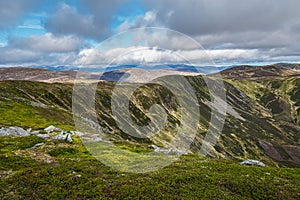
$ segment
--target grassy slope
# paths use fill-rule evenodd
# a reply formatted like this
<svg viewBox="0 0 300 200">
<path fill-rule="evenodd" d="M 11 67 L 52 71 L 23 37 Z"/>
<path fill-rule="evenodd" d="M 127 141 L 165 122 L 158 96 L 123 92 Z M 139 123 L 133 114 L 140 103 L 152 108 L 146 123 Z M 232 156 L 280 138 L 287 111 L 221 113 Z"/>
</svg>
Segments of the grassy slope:
<svg viewBox="0 0 300 200">
<path fill-rule="evenodd" d="M 275 168 L 269 167 L 262 168 L 258 167 L 250 167 L 242 166 L 231 161 L 200 158 L 199 156 L 194 155 L 182 156 L 180 160 L 161 170 L 145 174 L 122 173 L 105 166 L 91 156 L 80 143 L 78 139 L 75 144 L 70 144 L 58 143 L 54 146 L 51 142 L 46 142 L 46 146 L 34 151 L 47 153 L 53 157 L 53 163 L 47 163 L 21 155 L 28 155 L 32 154 L 33 150 L 24 150 L 40 140 L 32 137 L 24 138 L 1 138 L 0 145 L 2 150 L 0 153 L 0 172 L 1 176 L 0 183 L 0 199 L 73 199 L 94 198 L 98 199 L 102 198 L 127 199 L 197 199 L 201 198 L 210 199 L 214 198 L 221 199 L 296 199 L 300 197 L 299 189 L 300 181 L 300 169 Z M 19 156 L 15 155 L 16 151 Z"/>
<path fill-rule="evenodd" d="M 253 158 L 259 159 L 264 158 L 266 163 L 272 165 L 272 161 L 265 156 L 261 149 L 257 149 L 256 138 L 261 136 L 268 140 L 268 134 L 276 132 L 272 124 L 267 123 L 263 120 L 241 123 L 232 117 L 228 117 L 220 143 L 216 147 L 216 151 L 236 160 L 232 161 L 201 158 L 195 155 L 184 156 L 177 162 L 159 171 L 143 175 L 117 172 L 105 166 L 90 156 L 78 140 L 73 144 L 58 143 L 54 144 L 50 141 L 45 141 L 46 147 L 32 151 L 25 150 L 42 140 L 34 137 L 18 138 L 0 138 L 0 154 L 1 190 L 0 199 L 23 198 L 66 198 L 70 199 L 95 198 L 161 199 L 172 198 L 185 199 L 212 198 L 251 199 L 249 198 L 264 199 L 269 198 L 277 199 L 281 198 L 296 199 L 300 197 L 299 191 L 300 169 L 275 168 L 269 167 L 264 168 L 240 166 L 236 161 L 240 159 Z M 70 112 L 72 85 L 38 83 L 17 81 L 8 81 L 0 83 L 0 126 L 18 125 L 26 128 L 30 127 L 39 130 L 51 124 L 69 130 L 74 129 Z M 260 101 L 252 110 L 252 103 L 236 101 L 241 97 L 234 87 L 228 88 L 231 99 L 236 99 L 230 104 L 239 110 L 241 116 L 250 118 L 261 108 L 264 112 L 261 117 L 267 118 L 273 115 Z M 108 84 L 98 90 L 99 95 L 98 106 L 102 108 L 109 107 L 108 103 L 112 85 Z M 239 87 L 238 83 L 233 84 L 246 92 L 251 97 L 256 97 L 254 90 L 256 83 L 244 83 L 249 89 L 249 93 L 245 88 Z M 209 117 L 209 109 L 203 105 L 201 122 L 205 128 Z M 108 127 L 117 133 L 123 135 L 116 128 L 111 118 L 107 118 Z M 157 88 L 153 102 L 164 101 L 159 94 L 164 91 Z M 198 86 L 197 91 L 199 98 L 204 98 L 208 91 Z M 29 105 L 32 101 L 39 102 L 51 107 L 45 108 Z M 119 147 L 133 151 L 137 150 L 119 141 Z M 108 115 L 111 111 L 107 110 L 101 110 L 103 117 Z M 136 115 L 141 106 L 133 107 L 133 111 Z M 278 140 L 286 141 L 279 135 L 272 135 Z M 203 84 L 200 79 L 195 79 L 197 86 Z M 271 129 L 265 135 L 260 132 L 264 129 Z M 133 103 L 144 102 L 136 98 Z M 171 109 L 171 104 L 167 104 L 165 109 Z M 141 119 L 143 115 L 138 115 L 137 122 Z M 140 91 L 136 95 L 144 98 Z M 260 122 L 262 127 L 254 125 Z M 78 173 L 82 177 L 75 177 Z M 294 95 L 294 100 L 298 98 Z"/>
<path fill-rule="evenodd" d="M 69 110 L 71 105 L 70 100 L 72 92 L 72 86 L 67 84 L 61 87 L 61 84 L 52 84 L 40 83 L 25 81 L 27 82 L 19 81 L 5 81 L 0 83 L 0 126 L 19 126 L 25 128 L 31 128 L 36 130 L 43 129 L 52 124 L 65 129 L 74 129 L 73 120 Z M 32 105 L 33 102 L 42 104 L 48 107 L 41 107 L 36 105 Z"/>
</svg>

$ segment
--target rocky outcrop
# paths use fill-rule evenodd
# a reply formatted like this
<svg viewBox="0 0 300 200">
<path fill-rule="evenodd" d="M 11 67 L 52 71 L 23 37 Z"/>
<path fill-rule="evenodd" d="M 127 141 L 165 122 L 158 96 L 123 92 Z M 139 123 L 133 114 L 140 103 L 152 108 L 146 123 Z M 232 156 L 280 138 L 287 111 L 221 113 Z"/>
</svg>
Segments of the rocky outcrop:
<svg viewBox="0 0 300 200">
<path fill-rule="evenodd" d="M 72 136 L 74 135 L 81 137 L 85 136 L 89 136 L 91 135 L 87 134 L 77 131 L 69 131 L 69 132 L 56 127 L 52 125 L 44 129 L 47 133 L 45 133 L 43 134 L 38 131 L 33 131 L 31 132 L 32 129 L 24 130 L 23 128 L 19 127 L 9 127 L 1 128 L 0 131 L 0 137 L 3 136 L 17 136 L 21 137 L 28 136 L 34 136 L 39 137 L 45 139 L 50 139 L 63 141 L 71 143 L 73 142 Z M 57 133 L 57 131 L 62 131 L 56 135 L 52 137 L 50 137 L 49 133 Z M 99 138 L 91 137 L 92 140 L 98 141 Z"/>
<path fill-rule="evenodd" d="M 30 134 L 30 133 L 22 128 L 18 127 L 7 127 L 5 128 L 1 128 L 0 131 L 0 136 L 19 136 L 17 137 L 29 136 Z"/>
<path fill-rule="evenodd" d="M 265 164 L 259 161 L 255 160 L 247 160 L 240 162 L 240 164 L 245 165 L 252 166 L 256 166 L 265 167 Z"/>
</svg>

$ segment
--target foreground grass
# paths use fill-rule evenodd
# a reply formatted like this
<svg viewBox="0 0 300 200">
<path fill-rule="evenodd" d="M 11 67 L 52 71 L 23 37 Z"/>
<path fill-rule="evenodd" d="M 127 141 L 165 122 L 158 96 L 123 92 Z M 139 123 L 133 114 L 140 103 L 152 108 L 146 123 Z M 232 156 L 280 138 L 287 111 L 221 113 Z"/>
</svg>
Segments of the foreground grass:
<svg viewBox="0 0 300 200">
<path fill-rule="evenodd" d="M 68 144 L 50 141 L 44 141 L 45 145 L 35 150 L 25 150 L 41 140 L 34 137 L 17 138 L 3 137 L 0 141 L 1 150 L 0 155 L 0 199 L 123 199 L 246 199 L 300 199 L 300 169 L 276 168 L 267 167 L 263 168 L 242 166 L 231 161 L 204 158 L 194 155 L 183 156 L 177 161 L 165 168 L 146 174 L 125 173 L 116 171 L 104 165 L 90 155 L 77 139 L 74 144 Z M 52 157 L 52 162 L 46 163 L 29 155 L 41 154 Z"/>
</svg>

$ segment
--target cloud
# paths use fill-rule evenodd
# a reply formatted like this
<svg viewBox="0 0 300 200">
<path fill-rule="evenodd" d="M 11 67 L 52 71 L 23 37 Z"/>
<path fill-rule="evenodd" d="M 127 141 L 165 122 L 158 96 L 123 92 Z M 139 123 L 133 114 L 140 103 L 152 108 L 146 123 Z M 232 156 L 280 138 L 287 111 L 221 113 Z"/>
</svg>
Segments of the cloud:
<svg viewBox="0 0 300 200">
<path fill-rule="evenodd" d="M 157 10 L 157 19 L 163 22 L 166 26 L 184 33 L 194 35 L 219 33 L 228 31 L 233 32 L 255 31 L 262 30 L 277 30 L 282 28 L 295 20 L 298 20 L 300 16 L 298 9 L 300 6 L 300 2 L 295 0 L 289 0 L 285 1 L 277 0 L 254 0 L 242 2 L 239 0 L 225 0 L 221 1 L 217 0 L 189 0 L 185 1 L 177 0 L 168 0 L 160 1 L 156 0 L 152 1 L 146 0 L 143 4 L 150 10 Z"/>
<path fill-rule="evenodd" d="M 30 65 L 30 64 L 37 65 L 50 65 L 71 64 L 75 60 L 80 49 L 84 47 L 83 41 L 79 39 L 74 36 L 55 36 L 51 33 L 47 33 L 43 35 L 32 36 L 25 38 L 10 38 L 7 45 L 0 48 L 0 64 L 15 64 Z"/>
<path fill-rule="evenodd" d="M 156 21 L 156 13 L 153 11 L 149 11 L 142 15 L 136 16 L 133 20 L 129 18 L 128 18 L 115 29 L 119 32 L 120 32 L 135 28 L 138 28 L 150 26 L 154 26 L 154 25 L 158 26 L 157 22 Z"/>
<path fill-rule="evenodd" d="M 75 8 L 70 6 L 66 4 L 62 4 L 59 10 L 45 22 L 45 28 L 50 31 L 56 34 L 67 35 L 71 34 L 83 37 L 94 38 L 99 38 L 102 33 L 107 31 L 107 27 L 105 27 L 105 24 L 96 23 L 94 16 L 90 15 L 85 15 L 79 14 Z"/>
<path fill-rule="evenodd" d="M 155 13 L 155 19 L 151 25 L 157 25 L 172 29 L 181 32 L 190 36 L 197 40 L 202 46 L 208 50 L 231 50 L 229 49 L 256 51 L 265 54 L 270 53 L 267 57 L 256 55 L 248 60 L 271 59 L 276 60 L 275 56 L 282 58 L 286 55 L 294 55 L 290 56 L 286 59 L 295 59 L 299 52 L 300 34 L 299 36 L 300 24 L 300 13 L 298 9 L 300 6 L 300 1 L 292 0 L 283 1 L 277 0 L 263 0 L 265 1 L 255 0 L 242 2 L 239 0 L 226 0 L 222 1 L 214 0 L 189 0 L 185 1 L 177 0 L 166 0 L 162 1 L 156 0 L 143 0 L 144 9 Z M 161 43 L 170 48 L 193 49 L 193 47 L 189 47 L 177 36 L 168 35 L 167 38 L 157 36 L 156 40 L 161 40 Z M 273 53 L 276 48 L 276 54 Z M 224 57 L 229 56 L 231 55 L 224 55 Z M 247 57 L 243 56 L 242 60 Z"/>
<path fill-rule="evenodd" d="M 233 62 L 237 63 L 241 63 L 249 61 L 266 60 L 264 61 L 275 60 L 267 55 L 271 52 L 263 52 L 256 50 L 234 49 L 208 50 L 199 49 L 189 50 L 179 50 L 175 51 L 169 50 L 164 50 L 157 48 L 152 48 L 140 46 L 134 46 L 136 47 L 121 48 L 117 48 L 106 51 L 102 51 L 99 49 L 92 48 L 90 49 L 85 49 L 80 52 L 78 58 L 75 62 L 75 64 L 85 66 L 105 66 L 109 64 L 119 65 L 124 64 L 133 64 L 154 63 L 158 64 L 171 63 L 190 63 L 198 65 L 212 65 L 214 60 L 215 63 L 225 63 L 229 64 Z"/>
<path fill-rule="evenodd" d="M 142 13 L 125 15 L 132 11 L 123 12 L 127 5 L 129 10 L 135 8 L 131 0 L 79 0 L 77 4 L 68 5 L 64 3 L 59 4 L 58 10 L 53 13 L 47 13 L 47 18 L 44 25 L 48 33 L 38 36 L 32 36 L 25 38 L 9 38 L 7 45 L 0 43 L 0 63 L 17 63 L 28 62 L 47 63 L 106 64 L 113 59 L 115 63 L 125 64 L 145 62 L 183 62 L 182 58 L 173 56 L 177 53 L 195 63 L 202 63 L 206 56 L 198 45 L 192 42 L 183 35 L 186 34 L 196 40 L 205 48 L 207 53 L 218 63 L 236 63 L 264 61 L 298 61 L 300 54 L 300 37 L 299 33 L 300 27 L 300 1 L 294 0 L 254 0 L 242 2 L 238 0 L 163 0 L 140 0 Z M 32 9 L 40 1 L 36 0 L 23 1 L 19 0 L 0 1 L 0 29 L 15 25 L 22 15 Z M 99 42 L 115 33 L 148 26 L 155 26 L 173 29 L 182 33 L 170 32 L 158 31 L 150 32 L 140 29 L 140 33 L 121 41 L 114 41 L 105 49 L 99 49 L 85 48 L 84 42 L 88 43 L 90 39 Z M 25 21 L 18 28 L 42 29 L 37 21 Z M 128 54 L 118 58 L 114 57 L 123 53 Z M 132 51 L 137 48 L 145 48 L 139 51 Z M 126 46 L 127 41 L 132 46 Z"/>
<path fill-rule="evenodd" d="M 51 53 L 56 52 L 54 53 L 69 52 L 76 51 L 81 47 L 83 46 L 83 41 L 78 38 L 74 36 L 69 35 L 67 36 L 55 36 L 51 33 L 47 33 L 43 35 L 40 35 L 32 36 L 25 38 L 11 38 L 9 41 L 9 46 L 10 48 L 21 49 L 25 49 L 33 51 L 41 52 L 46 53 Z"/>
<path fill-rule="evenodd" d="M 2 0 L 1 2 L 0 0 L 0 29 L 4 29 L 12 26 L 16 24 L 22 15 L 26 14 L 28 12 L 37 6 L 41 1 L 42 0 L 25 0 L 27 1 L 21 0 L 10 0 L 6 1 Z"/>
<path fill-rule="evenodd" d="M 82 9 L 79 7 L 78 9 L 70 6 L 66 4 L 61 4 L 59 10 L 50 17 L 45 23 L 45 27 L 47 30 L 56 34 L 68 35 L 71 34 L 85 38 L 93 39 L 99 41 L 104 38 L 109 36 L 111 33 L 110 24 L 119 7 L 124 4 L 129 0 L 112 0 L 108 1 L 90 0 L 82 0 L 80 5 L 89 11 L 88 14 L 81 14 Z"/>
</svg>

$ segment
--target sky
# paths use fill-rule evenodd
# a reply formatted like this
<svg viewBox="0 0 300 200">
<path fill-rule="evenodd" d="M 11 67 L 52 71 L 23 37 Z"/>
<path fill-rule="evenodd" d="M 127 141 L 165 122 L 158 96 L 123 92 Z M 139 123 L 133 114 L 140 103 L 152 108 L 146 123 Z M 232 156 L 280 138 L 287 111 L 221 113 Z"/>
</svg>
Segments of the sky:
<svg viewBox="0 0 300 200">
<path fill-rule="evenodd" d="M 216 65 L 226 65 L 251 64 L 255 65 L 282 62 L 299 62 L 300 50 L 300 0 L 294 0 L 221 0 L 83 0 L 0 0 L 0 66 L 103 66 L 117 59 L 117 64 L 134 64 L 144 62 L 182 63 L 188 60 L 195 64 L 200 65 L 204 63 L 203 49 Z M 137 29 L 145 27 L 160 27 L 159 31 L 154 32 Z M 185 59 L 175 58 L 171 54 L 182 54 Z M 192 44 L 190 38 L 199 43 L 202 47 Z M 123 37 L 117 35 L 121 33 Z"/>
</svg>

